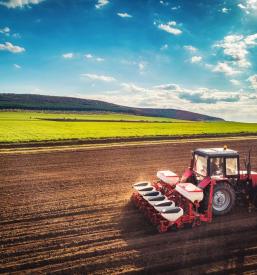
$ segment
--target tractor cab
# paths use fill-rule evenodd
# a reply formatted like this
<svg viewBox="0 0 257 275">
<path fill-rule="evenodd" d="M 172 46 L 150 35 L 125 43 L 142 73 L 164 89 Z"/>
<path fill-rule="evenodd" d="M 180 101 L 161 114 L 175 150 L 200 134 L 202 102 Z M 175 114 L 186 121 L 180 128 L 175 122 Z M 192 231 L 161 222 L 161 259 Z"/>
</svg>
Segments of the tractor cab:
<svg viewBox="0 0 257 275">
<path fill-rule="evenodd" d="M 198 182 L 205 177 L 209 177 L 214 178 L 218 180 L 233 178 L 239 178 L 239 153 L 234 150 L 228 149 L 225 147 L 223 148 L 217 148 L 197 149 L 193 151 L 193 155 L 191 168 L 193 171 Z"/>
</svg>

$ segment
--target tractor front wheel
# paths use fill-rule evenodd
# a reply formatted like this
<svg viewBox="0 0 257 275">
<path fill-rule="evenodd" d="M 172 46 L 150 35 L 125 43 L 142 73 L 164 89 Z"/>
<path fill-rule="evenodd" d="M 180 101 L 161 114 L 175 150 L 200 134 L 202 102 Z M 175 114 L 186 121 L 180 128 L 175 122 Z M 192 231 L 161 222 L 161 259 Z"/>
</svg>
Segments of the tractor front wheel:
<svg viewBox="0 0 257 275">
<path fill-rule="evenodd" d="M 235 204 L 235 198 L 236 198 L 235 194 L 235 190 L 227 183 L 222 182 L 224 183 L 217 183 L 214 187 L 213 195 L 212 210 L 214 215 L 219 216 L 224 215 L 230 212 L 234 206 Z"/>
</svg>

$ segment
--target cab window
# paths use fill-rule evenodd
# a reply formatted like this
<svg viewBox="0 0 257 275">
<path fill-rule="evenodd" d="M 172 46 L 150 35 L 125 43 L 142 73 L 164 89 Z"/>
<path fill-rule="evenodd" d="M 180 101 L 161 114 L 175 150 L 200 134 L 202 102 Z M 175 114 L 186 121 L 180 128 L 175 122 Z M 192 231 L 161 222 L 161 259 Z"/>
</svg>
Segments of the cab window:
<svg viewBox="0 0 257 275">
<path fill-rule="evenodd" d="M 195 156 L 194 165 L 194 171 L 199 174 L 203 176 L 206 176 L 207 174 L 207 158 L 196 154 Z"/>
<path fill-rule="evenodd" d="M 213 176 L 220 176 L 224 175 L 224 162 L 223 158 L 217 157 L 215 158 L 211 158 L 210 161 L 210 175 Z"/>
<path fill-rule="evenodd" d="M 237 158 L 226 158 L 226 175 L 230 176 L 235 175 L 239 174 L 238 173 L 238 165 Z"/>
</svg>

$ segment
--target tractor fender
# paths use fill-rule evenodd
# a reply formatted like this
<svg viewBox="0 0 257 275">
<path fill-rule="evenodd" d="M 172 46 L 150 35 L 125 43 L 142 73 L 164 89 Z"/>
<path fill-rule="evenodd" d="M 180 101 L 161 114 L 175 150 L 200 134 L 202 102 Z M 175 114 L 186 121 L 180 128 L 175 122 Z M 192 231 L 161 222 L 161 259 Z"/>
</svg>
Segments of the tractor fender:
<svg viewBox="0 0 257 275">
<path fill-rule="evenodd" d="M 200 189 L 205 189 L 211 182 L 212 181 L 210 177 L 207 177 L 203 179 L 198 185 L 198 187 L 202 188 Z"/>
</svg>

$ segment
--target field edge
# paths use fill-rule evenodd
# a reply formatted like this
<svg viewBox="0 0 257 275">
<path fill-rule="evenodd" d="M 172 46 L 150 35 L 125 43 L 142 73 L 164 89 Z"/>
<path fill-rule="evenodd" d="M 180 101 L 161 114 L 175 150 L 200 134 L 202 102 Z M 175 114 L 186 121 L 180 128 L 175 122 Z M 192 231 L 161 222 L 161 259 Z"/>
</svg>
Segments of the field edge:
<svg viewBox="0 0 257 275">
<path fill-rule="evenodd" d="M 98 142 L 97 140 L 91 140 L 91 142 L 83 142 L 83 140 L 79 140 L 79 142 L 70 141 L 64 142 L 44 142 L 34 143 L 4 144 L 0 144 L 0 154 L 6 154 L 35 153 L 40 152 L 63 151 L 88 150 L 97 149 L 101 149 L 123 147 L 133 147 L 154 145 L 167 144 L 174 144 L 202 142 L 220 142 L 224 141 L 224 146 L 227 142 L 232 141 L 257 140 L 257 135 L 248 135 L 208 135 L 197 137 L 187 136 L 171 138 L 161 139 L 156 138 L 154 139 L 133 139 L 112 140 Z"/>
</svg>

